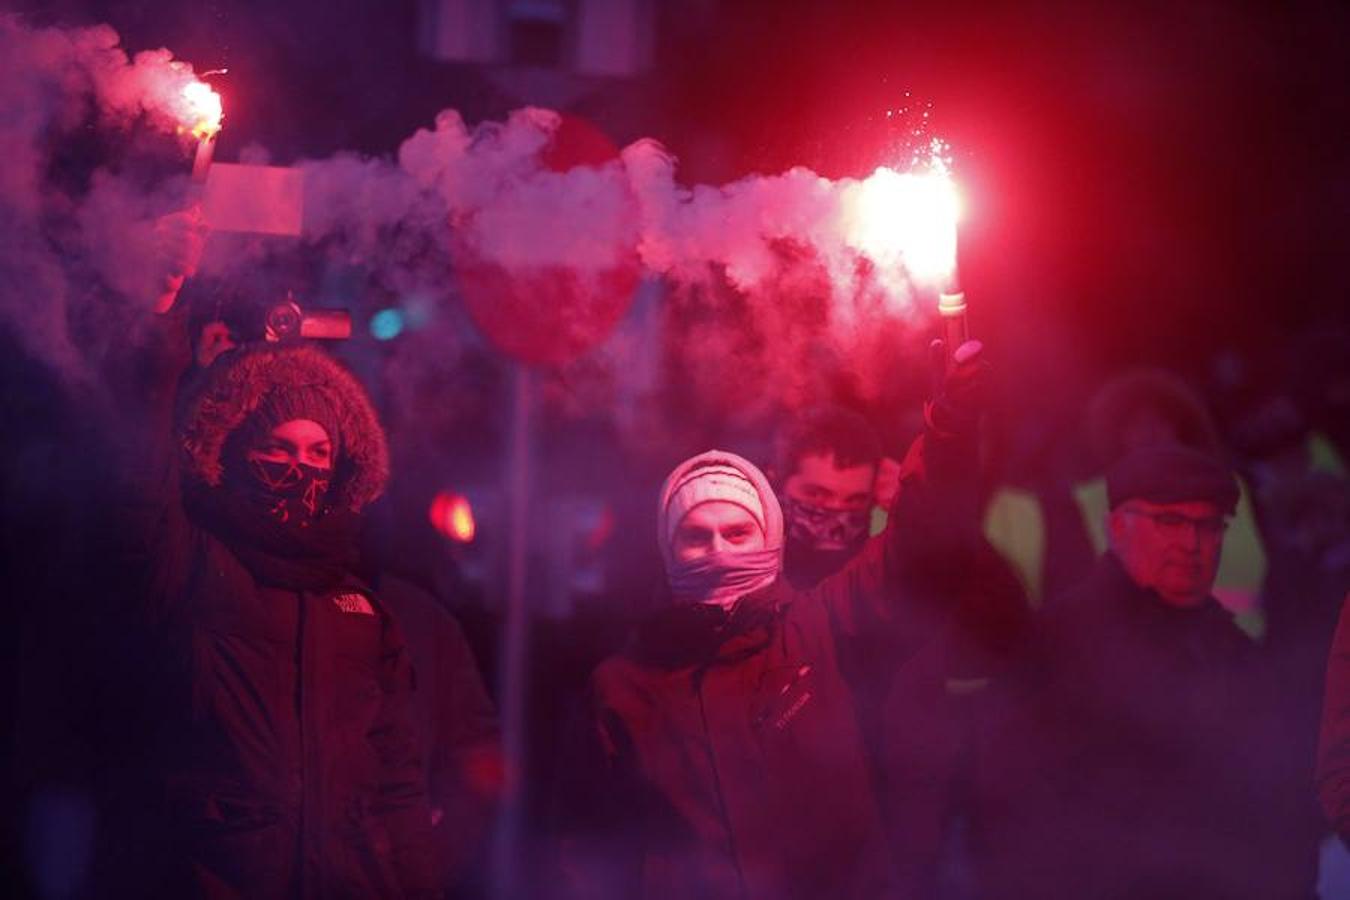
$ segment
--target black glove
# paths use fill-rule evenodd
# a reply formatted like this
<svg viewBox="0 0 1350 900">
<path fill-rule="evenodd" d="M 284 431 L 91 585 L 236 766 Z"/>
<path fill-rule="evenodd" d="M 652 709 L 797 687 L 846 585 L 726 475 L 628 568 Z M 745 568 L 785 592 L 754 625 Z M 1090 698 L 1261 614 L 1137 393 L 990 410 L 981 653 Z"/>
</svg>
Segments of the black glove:
<svg viewBox="0 0 1350 900">
<path fill-rule="evenodd" d="M 944 343 L 938 339 L 931 345 L 936 365 L 942 366 L 935 397 L 925 405 L 925 418 L 929 426 L 943 435 L 970 434 L 974 432 L 981 414 L 987 409 L 991 388 L 991 366 L 985 358 L 982 342 L 970 339 L 959 346 L 948 362 Z"/>
</svg>

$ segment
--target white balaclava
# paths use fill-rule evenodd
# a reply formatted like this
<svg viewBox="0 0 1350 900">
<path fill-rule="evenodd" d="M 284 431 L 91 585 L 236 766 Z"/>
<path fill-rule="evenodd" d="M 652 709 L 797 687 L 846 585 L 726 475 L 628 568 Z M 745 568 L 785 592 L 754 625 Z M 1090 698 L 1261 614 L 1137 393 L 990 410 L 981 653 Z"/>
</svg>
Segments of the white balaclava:
<svg viewBox="0 0 1350 900">
<path fill-rule="evenodd" d="M 731 452 L 713 450 L 693 457 L 676 467 L 663 484 L 658 511 L 658 538 L 672 591 L 678 601 L 708 603 L 729 608 L 741 597 L 772 583 L 781 571 L 783 532 L 783 519 L 777 498 L 763 473 L 749 461 Z M 698 505 L 713 501 L 731 502 L 747 510 L 761 527 L 765 537 L 765 547 L 760 551 L 715 553 L 690 562 L 680 562 L 673 557 L 672 542 L 676 530 L 687 513 Z"/>
</svg>

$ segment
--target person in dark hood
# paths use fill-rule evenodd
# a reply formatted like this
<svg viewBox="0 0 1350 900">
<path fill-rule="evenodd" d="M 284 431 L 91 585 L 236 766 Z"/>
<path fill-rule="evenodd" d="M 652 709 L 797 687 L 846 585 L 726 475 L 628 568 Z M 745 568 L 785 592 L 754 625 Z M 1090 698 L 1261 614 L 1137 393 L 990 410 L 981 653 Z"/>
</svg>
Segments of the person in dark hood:
<svg viewBox="0 0 1350 900">
<path fill-rule="evenodd" d="M 357 574 L 360 513 L 382 491 L 389 472 L 385 434 L 365 392 L 350 372 L 316 347 L 287 344 L 240 347 L 211 365 L 173 430 L 173 387 L 187 362 L 181 310 L 160 316 L 138 369 L 147 381 L 133 390 L 136 440 L 119 458 L 119 544 L 144 576 L 140 620 L 153 636 L 157 727 L 145 740 L 146 762 L 158 779 L 171 841 L 158 894 L 177 897 L 435 896 L 437 889 L 422 752 L 410 711 L 414 679 L 402 635 L 383 603 Z"/>
<path fill-rule="evenodd" d="M 592 882 L 584 892 L 626 897 L 745 898 L 882 897 L 896 891 L 850 687 L 841 674 L 836 638 L 888 623 L 898 656 L 912 655 L 935 637 L 963 557 L 977 536 L 974 496 L 962 496 L 966 466 L 973 457 L 974 392 L 953 391 L 984 377 L 977 347 L 971 347 L 962 377 L 954 378 L 925 435 L 910 480 L 902 487 L 888 530 L 865 544 L 847 566 L 809 591 L 797 591 L 783 578 L 784 516 L 767 478 L 747 460 L 722 450 L 697 455 L 675 468 L 662 488 L 656 517 L 670 601 L 640 624 L 627 648 L 599 665 L 591 680 L 605 768 L 593 805 L 607 809 L 609 827 L 580 861 Z"/>
</svg>

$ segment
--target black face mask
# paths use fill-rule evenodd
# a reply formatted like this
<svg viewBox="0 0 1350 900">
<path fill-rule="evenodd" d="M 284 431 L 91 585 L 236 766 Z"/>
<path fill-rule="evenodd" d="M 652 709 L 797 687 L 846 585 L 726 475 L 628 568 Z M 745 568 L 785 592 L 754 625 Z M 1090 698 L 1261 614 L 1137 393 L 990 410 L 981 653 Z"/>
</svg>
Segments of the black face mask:
<svg viewBox="0 0 1350 900">
<path fill-rule="evenodd" d="M 797 587 L 809 587 L 841 568 L 859 551 L 867 539 L 870 510 L 836 511 L 782 496 L 780 501 L 784 516 L 786 542 L 784 563 L 787 576 Z"/>
<path fill-rule="evenodd" d="M 784 496 L 781 500 L 787 539 L 802 545 L 817 548 L 833 545 L 830 549 L 848 548 L 865 540 L 871 510 L 833 510 L 807 503 Z"/>
<path fill-rule="evenodd" d="M 326 510 L 324 499 L 331 481 L 332 472 L 299 462 L 250 459 L 245 463 L 246 477 L 234 479 L 231 487 L 240 491 L 276 521 L 282 524 L 302 527 L 322 515 Z"/>
</svg>

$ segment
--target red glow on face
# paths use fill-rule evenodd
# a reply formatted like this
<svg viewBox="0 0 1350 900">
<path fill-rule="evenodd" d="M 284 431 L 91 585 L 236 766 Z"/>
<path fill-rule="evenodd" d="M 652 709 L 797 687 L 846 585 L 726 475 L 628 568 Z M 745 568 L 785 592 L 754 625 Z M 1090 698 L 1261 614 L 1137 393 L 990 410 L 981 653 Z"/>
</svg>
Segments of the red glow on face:
<svg viewBox="0 0 1350 900">
<path fill-rule="evenodd" d="M 476 535 L 476 525 L 469 500 L 462 495 L 450 492 L 441 492 L 433 499 L 429 512 L 429 520 L 435 529 L 457 543 L 471 543 Z"/>
</svg>

